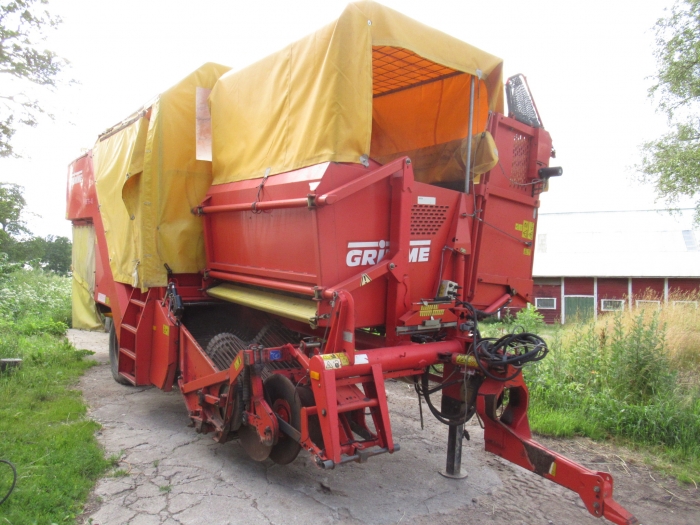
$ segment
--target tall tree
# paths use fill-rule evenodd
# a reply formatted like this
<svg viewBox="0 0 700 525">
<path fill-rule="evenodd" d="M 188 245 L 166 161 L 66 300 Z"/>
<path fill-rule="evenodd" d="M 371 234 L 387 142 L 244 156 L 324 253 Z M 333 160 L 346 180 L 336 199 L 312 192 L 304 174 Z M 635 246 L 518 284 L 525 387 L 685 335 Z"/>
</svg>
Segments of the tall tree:
<svg viewBox="0 0 700 525">
<path fill-rule="evenodd" d="M 658 102 L 658 109 L 666 114 L 673 130 L 658 139 L 645 143 L 642 148 L 642 162 L 638 167 L 642 180 L 654 184 L 660 196 L 672 205 L 682 197 L 689 197 L 696 200 L 695 221 L 700 224 L 700 0 L 678 0 L 667 16 L 658 20 L 655 26 L 656 36 L 656 56 L 658 67 L 654 85 L 649 90 L 650 97 Z"/>
<path fill-rule="evenodd" d="M 52 15 L 44 8 L 49 0 L 0 0 L 0 79 L 3 79 L 0 91 L 0 157 L 16 156 L 11 141 L 18 125 L 36 126 L 39 115 L 46 112 L 42 106 L 28 91 L 28 86 L 35 85 L 52 88 L 56 86 L 59 75 L 66 66 L 66 62 L 51 51 L 42 49 L 40 44 L 45 40 L 47 30 L 55 27 L 62 22 L 60 17 Z"/>
<path fill-rule="evenodd" d="M 17 184 L 9 183 L 0 183 L 0 228 L 6 235 L 15 236 L 29 233 L 21 216 L 23 210 L 26 205 L 26 202 L 23 196 L 23 188 Z"/>
</svg>

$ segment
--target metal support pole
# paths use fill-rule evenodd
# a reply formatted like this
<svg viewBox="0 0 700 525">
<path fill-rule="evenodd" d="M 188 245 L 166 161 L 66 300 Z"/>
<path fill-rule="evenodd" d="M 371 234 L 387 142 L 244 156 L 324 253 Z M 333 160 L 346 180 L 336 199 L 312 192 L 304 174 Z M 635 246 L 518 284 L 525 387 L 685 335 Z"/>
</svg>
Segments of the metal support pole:
<svg viewBox="0 0 700 525">
<path fill-rule="evenodd" d="M 444 476 L 449 478 L 458 479 L 467 478 L 467 473 L 461 473 L 462 446 L 464 434 L 464 424 L 448 426 L 448 436 L 446 465 L 445 470 L 440 472 Z M 457 399 L 445 394 L 444 390 L 441 402 L 441 412 L 452 419 L 458 417 L 467 411 L 464 400 Z"/>
<path fill-rule="evenodd" d="M 464 431 L 464 425 L 449 426 L 447 450 L 446 470 L 439 472 L 446 477 L 456 479 L 461 479 L 466 478 L 468 474 L 465 472 L 461 472 L 462 446 Z"/>
<path fill-rule="evenodd" d="M 470 185 L 471 166 L 472 148 L 473 120 L 474 112 L 474 93 L 475 87 L 474 77 L 472 74 L 470 81 L 470 94 L 469 115 L 467 143 L 466 171 L 465 178 L 465 193 L 469 195 Z"/>
</svg>

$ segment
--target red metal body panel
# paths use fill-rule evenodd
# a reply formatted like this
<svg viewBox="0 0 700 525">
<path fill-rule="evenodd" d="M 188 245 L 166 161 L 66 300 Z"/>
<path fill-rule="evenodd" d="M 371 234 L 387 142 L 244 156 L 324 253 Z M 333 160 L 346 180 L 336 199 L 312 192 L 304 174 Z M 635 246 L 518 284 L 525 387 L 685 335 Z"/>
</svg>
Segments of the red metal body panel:
<svg viewBox="0 0 700 525">
<path fill-rule="evenodd" d="M 517 291 L 512 306 L 521 307 L 532 300 L 532 270 L 539 193 L 545 183 L 537 178 L 537 169 L 548 166 L 551 149 L 551 139 L 546 131 L 529 127 L 503 115 L 494 114 L 488 127 L 499 150 L 499 164 L 488 173 L 484 175 L 479 183 L 472 186 L 474 203 L 471 208 L 480 210 L 481 216 L 474 224 L 472 238 L 473 251 L 467 284 L 466 299 L 480 306 L 489 304 L 503 292 L 505 286 Z"/>
<path fill-rule="evenodd" d="M 66 218 L 70 220 L 91 219 L 98 213 L 97 208 L 97 200 L 92 165 L 92 153 L 88 152 L 71 163 L 68 168 L 66 207 Z"/>
<path fill-rule="evenodd" d="M 205 231 L 208 268 L 212 277 L 311 295 L 314 288 L 348 288 L 346 281 L 377 265 L 391 253 L 391 224 L 400 222 L 393 207 L 398 203 L 387 178 L 371 179 L 380 166 L 372 162 L 369 167 L 328 163 L 261 180 L 236 182 L 212 187 L 201 210 L 205 217 Z M 410 231 L 406 272 L 400 279 L 410 291 L 403 299 L 406 304 L 435 296 L 439 280 L 438 271 L 442 265 L 442 276 L 462 283 L 466 277 L 454 274 L 461 256 L 466 257 L 465 271 L 470 275 L 465 297 L 479 308 L 487 308 L 509 290 L 516 290 L 515 305 L 523 306 L 532 296 L 531 269 L 539 191 L 543 182 L 530 176 L 537 166 L 546 166 L 551 145 L 548 134 L 498 115 L 491 123 L 491 131 L 502 154 L 501 164 L 475 184 L 472 196 L 439 187 L 411 181 L 412 195 L 404 196 L 410 206 Z M 386 287 L 386 279 L 372 279 L 368 285 L 351 289 L 356 306 L 356 327 L 367 327 L 396 322 L 392 315 L 386 315 L 384 297 L 392 293 Z M 315 199 L 312 206 L 298 207 L 308 198 Z M 475 206 L 478 220 L 473 221 Z M 265 201 L 271 206 L 263 210 Z"/>
<path fill-rule="evenodd" d="M 149 371 L 150 375 L 149 382 L 155 386 L 165 391 L 170 391 L 174 382 L 177 365 L 177 346 L 179 331 L 176 320 L 169 315 L 169 310 L 158 301 L 155 305 L 153 324 L 153 336 Z"/>
</svg>

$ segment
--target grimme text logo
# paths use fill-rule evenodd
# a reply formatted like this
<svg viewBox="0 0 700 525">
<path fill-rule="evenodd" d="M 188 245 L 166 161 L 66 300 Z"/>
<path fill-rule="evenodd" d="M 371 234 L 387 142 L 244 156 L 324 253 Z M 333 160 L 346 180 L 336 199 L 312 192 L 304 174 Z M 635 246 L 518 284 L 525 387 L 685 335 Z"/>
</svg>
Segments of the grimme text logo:
<svg viewBox="0 0 700 525">
<path fill-rule="evenodd" d="M 389 251 L 389 241 L 380 240 L 376 242 L 348 242 L 348 252 L 346 256 L 346 263 L 348 267 L 363 266 L 371 266 L 380 262 Z M 415 240 L 410 242 L 409 262 L 426 262 L 429 260 L 431 240 Z"/>
</svg>

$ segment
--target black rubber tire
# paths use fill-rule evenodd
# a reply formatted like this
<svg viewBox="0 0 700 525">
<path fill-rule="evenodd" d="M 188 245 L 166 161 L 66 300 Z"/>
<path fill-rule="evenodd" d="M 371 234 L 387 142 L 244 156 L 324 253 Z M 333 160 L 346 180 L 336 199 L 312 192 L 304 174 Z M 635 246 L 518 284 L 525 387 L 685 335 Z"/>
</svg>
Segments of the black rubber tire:
<svg viewBox="0 0 700 525">
<path fill-rule="evenodd" d="M 111 372 L 115 381 L 120 384 L 129 386 L 133 386 L 131 382 L 126 378 L 120 375 L 118 371 L 118 359 L 119 345 L 114 324 L 112 323 L 109 334 L 109 353 Z"/>
<path fill-rule="evenodd" d="M 264 381 L 264 388 L 266 400 L 270 407 L 275 411 L 275 402 L 279 400 L 285 402 L 289 408 L 289 424 L 299 432 L 301 428 L 301 410 L 302 404 L 300 399 L 293 384 L 287 377 L 280 374 L 273 374 Z M 301 445 L 290 437 L 280 431 L 277 442 L 273 447 L 269 456 L 275 463 L 285 465 L 294 461 L 298 455 L 301 449 Z"/>
<path fill-rule="evenodd" d="M 318 447 L 323 450 L 325 447 L 320 423 L 317 415 L 311 415 L 308 419 L 308 424 L 309 436 L 312 442 Z M 309 407 L 316 405 L 313 393 L 310 387 L 304 386 L 299 386 L 295 388 L 300 398 L 303 407 Z"/>
</svg>

